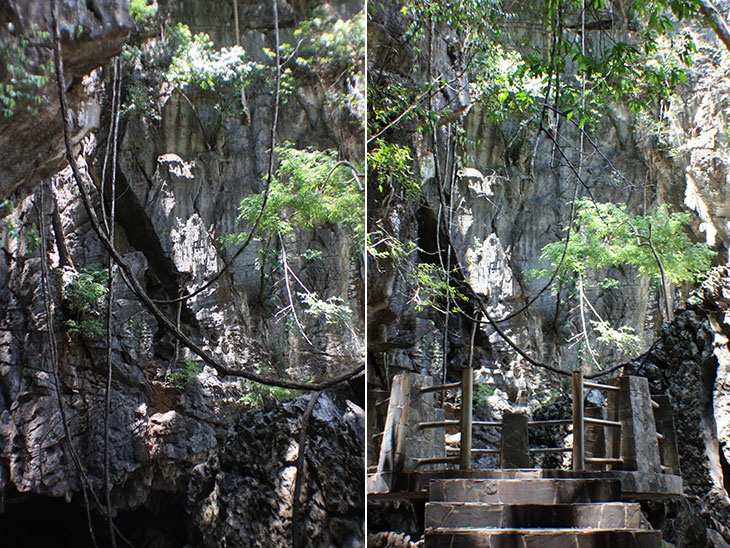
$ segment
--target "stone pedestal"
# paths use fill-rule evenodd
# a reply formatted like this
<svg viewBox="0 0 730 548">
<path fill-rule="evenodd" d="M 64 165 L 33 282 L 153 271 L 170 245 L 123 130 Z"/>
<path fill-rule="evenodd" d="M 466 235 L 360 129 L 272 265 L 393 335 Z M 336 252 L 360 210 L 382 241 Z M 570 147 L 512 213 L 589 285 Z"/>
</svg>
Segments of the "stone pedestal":
<svg viewBox="0 0 730 548">
<path fill-rule="evenodd" d="M 658 432 L 662 434 L 663 438 L 659 440 L 659 445 L 661 457 L 661 462 L 665 467 L 664 472 L 670 474 L 680 476 L 680 471 L 676 435 L 672 413 L 671 403 L 669 397 L 665 395 L 653 396 L 653 400 L 659 405 L 659 409 L 654 409 L 654 416 Z"/>
<path fill-rule="evenodd" d="M 501 443 L 501 466 L 503 469 L 510 468 L 530 468 L 530 462 L 528 426 L 528 419 L 526 415 L 517 413 L 505 412 L 503 416 L 502 424 Z"/>
<path fill-rule="evenodd" d="M 639 472 L 652 474 L 661 473 L 661 466 L 656 424 L 651 403 L 648 381 L 645 377 L 624 376 L 619 378 L 619 404 L 618 408 L 619 420 L 622 424 L 621 433 L 621 455 L 625 470 L 635 470 Z"/>
<path fill-rule="evenodd" d="M 398 474 L 420 470 L 427 470 L 431 466 L 418 466 L 418 458 L 446 457 L 444 427 L 420 429 L 419 422 L 439 421 L 444 419 L 444 410 L 436 407 L 435 392 L 421 393 L 420 388 L 433 386 L 435 382 L 432 377 L 415 374 L 402 374 L 394 377 L 392 383 L 386 421 L 381 444 L 377 473 L 368 483 L 368 493 L 387 492 L 395 488 L 394 482 Z"/>
</svg>

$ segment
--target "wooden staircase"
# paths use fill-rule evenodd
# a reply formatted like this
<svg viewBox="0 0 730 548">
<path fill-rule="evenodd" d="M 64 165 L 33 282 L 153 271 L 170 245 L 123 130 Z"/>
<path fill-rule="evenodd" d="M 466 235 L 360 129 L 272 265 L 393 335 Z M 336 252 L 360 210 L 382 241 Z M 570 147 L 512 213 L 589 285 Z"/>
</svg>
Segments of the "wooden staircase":
<svg viewBox="0 0 730 548">
<path fill-rule="evenodd" d="M 478 478 L 437 479 L 431 481 L 425 515 L 425 548 L 661 548 L 661 536 L 659 532 L 652 531 L 642 517 L 639 504 L 621 502 L 621 480 L 598 478 L 546 478 L 537 470 L 493 470 L 493 478 Z"/>
<path fill-rule="evenodd" d="M 671 407 L 666 396 L 651 395 L 646 378 L 621 377 L 602 384 L 583 380 L 582 372 L 573 373 L 573 419 L 532 421 L 525 415 L 505 412 L 501 422 L 471 421 L 471 376 L 467 370 L 460 383 L 438 385 L 433 378 L 412 374 L 394 376 L 389 398 L 380 400 L 388 405 L 382 432 L 372 435 L 373 445 L 379 445 L 379 462 L 368 477 L 368 498 L 372 501 L 410 501 L 422 509 L 425 548 L 661 548 L 661 533 L 650 528 L 635 501 L 682 495 Z M 529 427 L 561 425 L 572 427 L 573 447 L 530 448 Z M 462 391 L 462 420 L 446 420 L 433 394 L 454 388 Z M 572 453 L 572 469 L 530 469 L 533 454 L 538 453 Z M 471 448 L 471 432 L 474 427 L 501 429 L 501 448 Z M 608 404 L 597 417 L 584 413 L 585 392 L 592 389 L 606 392 Z M 491 452 L 500 456 L 501 469 L 471 469 L 473 455 Z M 457 456 L 445 448 L 445 428 L 459 426 L 462 442 Z M 589 426 L 591 436 L 584 435 Z"/>
</svg>

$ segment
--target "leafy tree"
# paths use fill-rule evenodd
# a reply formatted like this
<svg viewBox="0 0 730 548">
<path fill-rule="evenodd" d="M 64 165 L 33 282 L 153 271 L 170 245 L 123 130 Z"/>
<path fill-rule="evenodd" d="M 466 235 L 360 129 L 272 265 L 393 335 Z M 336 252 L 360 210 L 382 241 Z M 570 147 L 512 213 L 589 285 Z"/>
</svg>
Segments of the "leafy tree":
<svg viewBox="0 0 730 548">
<path fill-rule="evenodd" d="M 167 380 L 177 388 L 183 390 L 195 376 L 199 374 L 203 371 L 202 367 L 191 361 L 186 361 L 184 369 L 172 372 L 168 377 Z"/>
<path fill-rule="evenodd" d="M 582 328 L 571 340 L 584 340 L 584 356 L 589 355 L 596 365 L 600 367 L 590 342 L 589 324 L 594 329 L 597 342 L 614 347 L 623 355 L 637 352 L 640 348 L 640 339 L 632 326 L 612 326 L 610 322 L 601 317 L 585 295 L 584 284 L 585 277 L 601 278 L 600 272 L 613 267 L 632 266 L 642 275 L 649 276 L 660 287 L 664 302 L 666 318 L 671 320 L 672 312 L 668 296 L 670 282 L 677 284 L 696 282 L 706 275 L 716 254 L 705 243 L 694 243 L 685 232 L 692 219 L 689 212 L 673 212 L 665 205 L 646 215 L 631 216 L 624 205 L 611 203 L 596 203 L 586 198 L 576 201 L 576 219 L 567 241 L 550 243 L 543 248 L 542 259 L 550 261 L 550 268 L 536 270 L 531 273 L 538 277 L 548 278 L 557 273 L 562 286 L 573 287 L 580 311 Z M 619 285 L 618 281 L 605 277 L 599 284 L 604 290 L 611 290 Z M 597 319 L 587 322 L 586 314 Z"/>
<path fill-rule="evenodd" d="M 581 199 L 576 202 L 576 219 L 570 235 L 560 273 L 585 274 L 589 269 L 596 270 L 624 265 L 635 266 L 641 274 L 650 276 L 660 281 L 663 273 L 672 283 L 694 282 L 705 276 L 716 253 L 703 243 L 693 243 L 685 231 L 692 219 L 689 212 L 670 212 L 668 205 L 661 206 L 646 216 L 633 216 L 628 213 L 625 205 L 610 203 L 596 203 L 588 199 Z M 547 244 L 543 249 L 542 258 L 551 262 L 551 268 L 536 271 L 537 276 L 548 277 L 561 263 L 566 242 L 558 242 Z"/>
<path fill-rule="evenodd" d="M 382 140 L 378 140 L 368 153 L 368 169 L 371 175 L 377 180 L 378 190 L 382 193 L 391 193 L 399 189 L 404 189 L 406 199 L 412 199 L 418 196 L 421 190 L 421 186 L 411 171 L 412 156 L 409 148 Z"/>
<path fill-rule="evenodd" d="M 129 7 L 130 13 L 135 20 L 139 22 L 143 22 L 154 16 L 157 13 L 158 7 L 156 3 L 150 3 L 146 0 L 129 0 Z"/>
<path fill-rule="evenodd" d="M 100 320 L 102 303 L 103 298 L 108 294 L 108 270 L 97 265 L 90 265 L 75 275 L 65 287 L 63 292 L 71 317 L 67 318 L 62 322 L 66 325 L 69 335 L 80 335 L 87 338 L 98 338 L 106 332 Z"/>
<path fill-rule="evenodd" d="M 247 76 L 252 70 L 253 64 L 249 62 L 243 49 L 239 46 L 217 50 L 209 36 L 205 32 L 193 35 L 186 25 L 179 22 L 174 32 L 179 44 L 173 55 L 167 74 L 167 81 L 182 90 L 189 86 L 194 87 L 211 94 L 214 100 L 214 108 L 222 114 L 240 113 L 242 106 L 240 100 L 241 87 L 245 85 Z"/>
<path fill-rule="evenodd" d="M 7 23 L 7 34 L 0 37 L 0 112 L 4 117 L 9 118 L 22 109 L 36 116 L 38 109 L 42 101 L 42 91 L 53 74 L 53 64 L 49 62 L 38 62 L 37 56 L 31 54 L 31 49 L 48 41 L 49 33 L 35 28 L 30 29 L 25 33 L 19 32 L 12 23 Z"/>
<path fill-rule="evenodd" d="M 260 225 L 259 239 L 266 239 L 273 234 L 291 236 L 296 228 L 314 228 L 332 224 L 340 225 L 346 230 L 358 246 L 364 232 L 364 193 L 358 189 L 350 168 L 339 163 L 334 151 L 298 150 L 290 142 L 276 148 L 280 161 L 276 176 L 272 181 L 266 206 Z M 240 206 L 239 222 L 251 224 L 258 218 L 264 198 L 263 194 L 255 194 L 244 199 Z M 246 239 L 247 234 L 233 234 L 227 238 L 228 243 L 239 244 Z"/>
</svg>

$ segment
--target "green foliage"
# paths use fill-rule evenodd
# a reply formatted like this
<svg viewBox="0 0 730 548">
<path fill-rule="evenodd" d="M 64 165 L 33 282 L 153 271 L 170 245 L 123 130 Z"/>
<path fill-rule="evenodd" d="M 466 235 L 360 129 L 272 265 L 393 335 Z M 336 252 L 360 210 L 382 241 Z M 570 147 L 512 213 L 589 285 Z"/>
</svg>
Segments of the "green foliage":
<svg viewBox="0 0 730 548">
<path fill-rule="evenodd" d="M 242 381 L 243 387 L 248 391 L 238 402 L 249 407 L 260 406 L 273 401 L 284 401 L 292 399 L 301 395 L 301 392 L 280 387 L 264 385 L 253 381 Z M 259 369 L 258 374 L 265 376 L 271 376 L 273 369 L 267 365 Z"/>
<path fill-rule="evenodd" d="M 640 351 L 641 345 L 640 337 L 636 333 L 634 328 L 629 326 L 622 326 L 617 329 L 613 328 L 607 321 L 592 321 L 593 328 L 598 332 L 598 341 L 607 345 L 615 345 L 618 350 L 625 354 L 632 354 Z"/>
<path fill-rule="evenodd" d="M 260 406 L 270 401 L 286 401 L 294 398 L 301 394 L 297 391 L 291 390 L 281 387 L 264 385 L 256 382 L 248 382 L 248 392 L 241 398 L 240 403 L 249 406 Z"/>
<path fill-rule="evenodd" d="M 467 302 L 468 298 L 456 287 L 440 266 L 430 263 L 412 263 L 413 254 L 421 250 L 413 241 L 405 243 L 387 233 L 382 229 L 367 234 L 366 247 L 368 255 L 376 259 L 389 263 L 401 276 L 403 280 L 413 292 L 410 301 L 414 303 L 416 310 L 420 311 L 430 307 L 443 312 L 441 308 L 445 302 L 450 302 L 454 311 L 460 310 L 460 303 Z"/>
<path fill-rule="evenodd" d="M 511 16 L 503 11 L 502 0 L 462 0 L 458 2 L 444 2 L 436 0 L 408 0 L 401 6 L 401 11 L 404 15 L 412 17 L 416 21 L 427 21 L 431 20 L 438 24 L 443 24 L 448 26 L 456 32 L 462 34 L 466 50 L 480 50 L 488 45 L 484 42 L 499 35 L 500 24 L 506 18 Z"/>
<path fill-rule="evenodd" d="M 322 251 L 309 248 L 302 254 L 302 259 L 309 261 L 315 261 L 321 259 L 323 255 Z"/>
<path fill-rule="evenodd" d="M 336 71 L 339 76 L 343 71 L 352 76 L 360 72 L 360 65 L 364 62 L 366 21 L 364 12 L 360 12 L 347 21 L 340 19 L 333 21 L 320 16 L 301 22 L 294 33 L 295 38 L 301 40 L 300 52 L 296 62 L 300 67 L 305 66 L 311 70 L 320 73 L 324 71 Z"/>
<path fill-rule="evenodd" d="M 209 36 L 203 32 L 193 36 L 186 24 L 178 23 L 177 27 L 172 31 L 180 43 L 173 55 L 167 74 L 167 81 L 183 89 L 188 86 L 195 86 L 202 90 L 214 93 L 219 101 L 219 108 L 223 111 L 229 111 L 232 103 L 239 103 L 240 90 L 251 68 L 251 64 L 247 62 L 244 50 L 239 46 L 217 50 Z"/>
<path fill-rule="evenodd" d="M 551 388 L 545 396 L 540 401 L 540 406 L 545 406 L 558 399 L 564 392 L 561 390 L 555 388 Z"/>
<path fill-rule="evenodd" d="M 207 33 L 192 34 L 187 25 L 179 23 L 174 26 L 166 26 L 160 40 L 155 43 L 138 46 L 125 44 L 122 54 L 125 71 L 132 74 L 128 87 L 128 93 L 123 112 L 137 111 L 147 118 L 157 120 L 160 116 L 160 89 L 171 86 L 185 93 L 193 89 L 198 90 L 201 100 L 211 107 L 212 113 L 200 114 L 202 123 L 209 129 L 218 127 L 227 116 L 242 114 L 241 89 L 246 83 L 254 65 L 248 62 L 244 50 L 239 46 L 217 50 Z M 145 69 L 141 74 L 138 70 L 139 66 Z"/>
<path fill-rule="evenodd" d="M 331 297 L 326 300 L 319 299 L 316 293 L 298 293 L 299 297 L 309 307 L 304 311 L 312 317 L 323 319 L 327 325 L 331 325 L 342 324 L 347 325 L 352 316 L 352 311 L 350 307 L 344 304 L 343 299 L 336 297 Z"/>
<path fill-rule="evenodd" d="M 591 273 L 599 279 L 601 270 L 615 267 L 632 266 L 642 275 L 650 276 L 658 285 L 661 280 L 662 268 L 666 278 L 676 284 L 699 281 L 710 270 L 712 258 L 717 254 L 704 243 L 693 243 L 685 232 L 692 219 L 689 212 L 672 213 L 667 206 L 662 206 L 645 216 L 633 216 L 628 213 L 625 205 L 609 203 L 595 203 L 587 198 L 576 201 L 576 218 L 566 249 L 564 241 L 551 243 L 543 248 L 542 257 L 551 263 L 551 268 L 532 271 L 533 275 L 546 278 L 551 276 L 559 265 L 565 249 L 565 256 L 558 274 L 560 285 L 579 298 L 583 307 L 583 297 L 575 290 L 577 277 Z M 615 327 L 600 317 L 596 321 L 591 321 L 597 342 L 607 347 L 614 346 L 622 356 L 640 351 L 641 340 L 632 326 Z M 606 277 L 598 285 L 607 291 L 619 287 L 619 281 Z M 589 349 L 584 343 L 583 353 Z"/>
<path fill-rule="evenodd" d="M 83 269 L 82 272 L 76 275 L 68 286 L 64 289 L 64 295 L 67 300 L 70 310 L 77 313 L 88 313 L 99 307 L 100 301 L 108 292 L 108 270 L 97 265 L 91 265 Z"/>
<path fill-rule="evenodd" d="M 64 320 L 68 333 L 72 335 L 80 335 L 86 338 L 98 338 L 106 332 L 100 320 L 102 301 L 108 292 L 108 269 L 95 265 L 90 265 L 74 276 L 70 282 L 64 289 L 64 298 L 72 317 Z"/>
<path fill-rule="evenodd" d="M 181 390 L 185 388 L 192 379 L 192 378 L 201 373 L 204 369 L 192 361 L 185 361 L 185 368 L 181 370 L 175 371 L 168 375 L 167 380 L 177 388 Z"/>
<path fill-rule="evenodd" d="M 710 268 L 712 258 L 717 254 L 704 243 L 692 243 L 685 230 L 691 222 L 691 214 L 687 212 L 670 213 L 668 206 L 661 206 L 647 216 L 631 216 L 624 205 L 609 203 L 595 203 L 587 198 L 576 201 L 576 218 L 561 271 L 565 273 L 583 274 L 589 269 L 599 269 L 624 265 L 634 266 L 643 274 L 659 279 L 662 272 L 653 251 L 652 246 L 660 259 L 666 276 L 674 283 L 693 282 L 702 278 Z M 549 269 L 535 271 L 539 277 L 549 277 L 558 265 L 563 254 L 564 242 L 554 242 L 543 247 L 542 258 L 548 260 L 553 266 Z"/>
<path fill-rule="evenodd" d="M 445 272 L 438 266 L 430 263 L 417 263 L 415 269 L 411 275 L 411 280 L 415 287 L 415 293 L 412 300 L 415 304 L 416 310 L 423 310 L 427 305 L 437 309 L 441 306 L 442 301 L 448 299 L 454 305 L 454 311 L 458 310 L 459 302 L 468 302 L 467 297 L 460 292 L 457 288 L 450 284 Z"/>
<path fill-rule="evenodd" d="M 40 62 L 29 53 L 30 49 L 41 43 L 48 41 L 50 33 L 32 28 L 25 34 L 19 33 L 12 23 L 7 23 L 7 35 L 0 37 L 0 112 L 4 117 L 9 118 L 21 110 L 37 115 L 39 107 L 42 101 L 42 91 L 55 71 L 51 62 Z"/>
<path fill-rule="evenodd" d="M 92 317 L 87 317 L 80 320 L 68 319 L 63 322 L 67 328 L 67 332 L 71 335 L 79 335 L 85 338 L 92 339 L 98 338 L 104 335 L 107 332 L 102 323 L 99 319 Z"/>
<path fill-rule="evenodd" d="M 475 37 L 467 46 L 473 50 L 469 71 L 472 90 L 485 104 L 484 110 L 496 121 L 512 118 L 523 119 L 528 125 L 537 128 L 534 115 L 540 112 L 544 102 L 554 105 L 569 119 L 574 119 L 580 127 L 595 125 L 605 107 L 613 101 L 622 101 L 636 112 L 650 112 L 662 98 L 666 98 L 677 86 L 686 82 L 686 67 L 691 65 L 696 46 L 690 34 L 674 32 L 675 24 L 699 14 L 695 0 L 639 0 L 629 9 L 630 27 L 642 28 L 641 32 L 629 34 L 631 41 L 623 41 L 615 37 L 608 41 L 578 39 L 580 28 L 565 23 L 574 21 L 583 8 L 583 0 L 567 0 L 559 2 L 553 1 L 523 6 L 530 19 L 542 22 L 540 30 L 519 38 L 497 31 L 504 24 L 478 25 L 468 32 Z M 439 16 L 456 29 L 469 25 L 470 17 L 457 10 Z M 605 2 L 597 0 L 586 3 L 586 19 L 589 24 L 592 17 L 607 13 Z M 487 7 L 493 20 L 503 21 L 513 16 L 503 12 L 498 2 L 490 2 Z M 545 39 L 551 42 L 551 48 L 545 48 Z M 433 6 L 428 12 L 440 9 Z"/>
<path fill-rule="evenodd" d="M 366 245 L 367 253 L 371 256 L 378 259 L 387 260 L 397 265 L 419 249 L 414 241 L 403 242 L 381 230 L 376 230 L 367 234 L 366 239 Z"/>
<path fill-rule="evenodd" d="M 377 140 L 372 148 L 368 153 L 368 169 L 377 182 L 379 191 L 383 193 L 389 193 L 399 189 L 404 189 L 406 199 L 413 199 L 420 195 L 421 189 L 420 183 L 413 175 L 411 169 L 412 156 L 409 148 L 382 140 Z"/>
<path fill-rule="evenodd" d="M 357 80 L 364 74 L 365 60 L 365 40 L 366 20 L 364 12 L 360 12 L 348 20 L 327 18 L 323 11 L 317 10 L 313 18 L 300 22 L 293 36 L 298 42 L 297 48 L 285 43 L 282 47 L 282 59 L 294 58 L 284 67 L 282 74 L 282 86 L 285 96 L 290 95 L 296 87 L 309 80 L 314 80 L 324 88 L 326 101 L 337 106 L 349 108 L 353 112 L 365 111 L 364 96 L 353 91 L 357 88 Z"/>
<path fill-rule="evenodd" d="M 36 249 L 40 244 L 40 234 L 38 230 L 37 226 L 35 222 L 33 222 L 29 231 L 26 236 L 26 241 L 30 249 Z"/>
<path fill-rule="evenodd" d="M 1 225 L 8 241 L 17 237 L 20 232 L 20 226 L 11 220 L 9 219 L 2 219 Z M 14 207 L 10 200 L 4 200 L 0 205 L 0 212 L 5 216 L 13 215 Z"/>
<path fill-rule="evenodd" d="M 148 3 L 148 0 L 129 0 L 129 8 L 131 16 L 138 22 L 143 22 L 154 16 L 157 12 L 158 7 L 156 3 Z"/>
<path fill-rule="evenodd" d="M 344 166 L 335 167 L 338 163 L 335 151 L 298 150 L 289 142 L 277 148 L 280 164 L 275 177 L 272 181 L 264 214 L 259 227 L 260 237 L 265 239 L 273 234 L 292 235 L 295 228 L 314 228 L 332 224 L 341 225 L 358 243 L 364 231 L 364 195 L 353 182 L 351 170 Z M 241 201 L 238 221 L 252 225 L 260 214 L 264 194 L 255 194 Z M 225 240 L 237 246 L 246 238 L 246 234 L 233 234 Z"/>
<path fill-rule="evenodd" d="M 617 289 L 620 285 L 620 281 L 613 278 L 608 277 L 599 281 L 599 285 L 602 289 L 606 290 L 610 290 Z"/>
<path fill-rule="evenodd" d="M 476 410 L 480 406 L 486 403 L 488 397 L 492 396 L 495 392 L 495 388 L 490 385 L 480 383 L 474 385 L 473 402 L 473 409 Z"/>
</svg>

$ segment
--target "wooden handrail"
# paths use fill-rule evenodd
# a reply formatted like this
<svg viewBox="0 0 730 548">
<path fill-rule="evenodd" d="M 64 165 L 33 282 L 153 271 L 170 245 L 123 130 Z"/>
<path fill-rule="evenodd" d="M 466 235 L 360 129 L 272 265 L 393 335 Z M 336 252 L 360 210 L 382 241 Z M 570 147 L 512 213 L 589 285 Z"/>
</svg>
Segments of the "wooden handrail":
<svg viewBox="0 0 730 548">
<path fill-rule="evenodd" d="M 531 448 L 529 449 L 531 453 L 556 453 L 571 452 L 573 447 L 553 447 L 551 448 Z"/>
<path fill-rule="evenodd" d="M 454 463 L 459 461 L 459 457 L 430 457 L 428 458 L 421 458 L 415 459 L 417 466 L 432 464 L 450 463 Z"/>
<path fill-rule="evenodd" d="M 593 463 L 606 463 L 610 464 L 615 463 L 623 463 L 623 458 L 594 457 L 586 457 L 584 462 Z"/>
<path fill-rule="evenodd" d="M 616 392 L 620 391 L 619 387 L 617 386 L 601 384 L 588 381 L 584 381 L 583 385 L 585 388 L 589 388 L 608 391 L 616 391 Z"/>
<path fill-rule="evenodd" d="M 475 448 L 473 447 L 471 451 L 472 455 L 477 454 L 497 454 L 502 453 L 500 449 Z M 453 448 L 447 448 L 447 454 L 459 454 L 461 449 Z"/>
<path fill-rule="evenodd" d="M 600 425 L 605 426 L 616 427 L 620 428 L 623 424 L 621 422 L 609 420 L 601 419 L 590 417 L 585 417 L 584 420 L 585 423 Z"/>
<path fill-rule="evenodd" d="M 462 387 L 461 410 L 461 429 L 460 452 L 459 457 L 460 469 L 465 470 L 471 469 L 472 451 L 472 431 L 473 427 L 472 423 L 473 403 L 473 370 L 471 366 L 462 368 Z"/>
<path fill-rule="evenodd" d="M 528 421 L 528 426 L 551 426 L 572 424 L 572 419 L 556 419 L 554 420 L 546 420 Z"/>
<path fill-rule="evenodd" d="M 491 427 L 501 428 L 502 427 L 502 423 L 501 422 L 493 421 L 472 421 L 472 425 L 474 426 Z"/>
<path fill-rule="evenodd" d="M 453 383 L 450 383 L 438 385 L 429 386 L 420 388 L 420 392 L 421 394 L 446 390 L 450 389 L 459 388 L 462 386 L 462 382 L 457 382 Z"/>
</svg>

